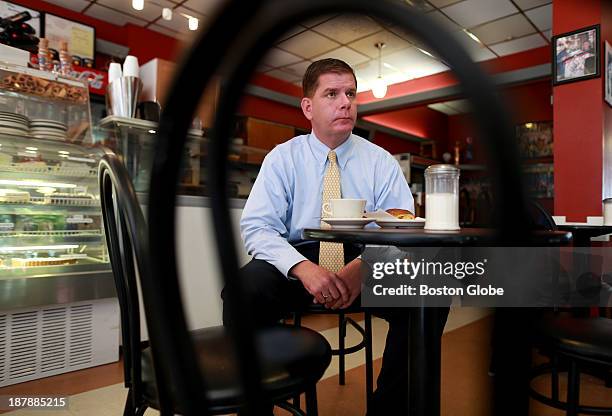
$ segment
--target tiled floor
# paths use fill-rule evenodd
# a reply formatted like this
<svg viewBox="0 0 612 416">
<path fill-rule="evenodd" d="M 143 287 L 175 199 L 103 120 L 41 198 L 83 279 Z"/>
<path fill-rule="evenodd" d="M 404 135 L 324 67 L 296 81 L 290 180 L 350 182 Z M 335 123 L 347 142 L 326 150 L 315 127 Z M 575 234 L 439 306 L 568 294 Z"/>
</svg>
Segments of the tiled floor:
<svg viewBox="0 0 612 416">
<path fill-rule="evenodd" d="M 458 308 L 451 311 L 442 342 L 442 388 L 441 407 L 443 416 L 489 416 L 491 379 L 487 374 L 490 356 L 490 334 L 492 323 L 487 310 L 468 308 Z M 51 412 L 20 410 L 4 414 L 12 416 L 24 415 L 41 416 L 100 416 L 121 415 L 126 392 L 122 384 L 123 377 L 121 363 L 108 365 L 12 386 L 0 389 L 0 395 L 35 394 L 49 394 L 70 395 L 69 410 Z M 346 416 L 361 415 L 365 413 L 365 398 L 363 354 L 357 353 L 347 357 L 346 386 L 338 386 L 337 359 L 332 360 L 332 364 L 318 385 L 319 414 L 323 415 Z M 583 376 L 581 397 L 590 403 L 612 405 L 612 390 L 605 388 L 599 380 Z M 319 315 L 304 318 L 304 324 L 321 332 L 334 346 L 337 341 L 337 320 L 335 316 Z M 375 374 L 379 372 L 387 327 L 385 322 L 379 319 L 373 319 L 374 365 Z M 538 404 L 533 404 L 530 414 L 534 416 L 555 416 L 563 413 Z M 357 339 L 356 331 L 349 330 L 347 346 Z M 536 385 L 546 390 L 546 380 L 542 379 Z M 149 410 L 144 415 L 157 415 L 157 411 Z M 277 410 L 276 415 L 286 415 L 285 411 Z"/>
</svg>

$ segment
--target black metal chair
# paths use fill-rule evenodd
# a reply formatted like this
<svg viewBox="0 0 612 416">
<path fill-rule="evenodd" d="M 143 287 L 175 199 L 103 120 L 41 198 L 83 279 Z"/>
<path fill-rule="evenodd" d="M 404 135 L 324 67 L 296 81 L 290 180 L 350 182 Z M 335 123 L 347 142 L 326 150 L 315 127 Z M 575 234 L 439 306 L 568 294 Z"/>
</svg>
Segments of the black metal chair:
<svg viewBox="0 0 612 416">
<path fill-rule="evenodd" d="M 162 410 L 162 414 L 184 413 L 181 403 L 156 364 L 162 358 L 154 335 L 150 338 L 151 346 L 141 350 L 137 277 L 142 285 L 146 285 L 150 270 L 146 224 L 127 172 L 115 154 L 107 153 L 102 159 L 99 166 L 99 181 L 105 232 L 120 306 L 124 361 L 125 386 L 129 389 L 124 415 L 142 415 L 148 407 Z M 321 335 L 309 329 L 284 326 L 260 331 L 257 335 L 256 341 L 262 365 L 261 380 L 265 403 L 278 405 L 297 415 L 305 414 L 283 402 L 301 392 L 306 392 L 307 415 L 317 415 L 316 384 L 331 361 L 331 347 Z M 200 393 L 205 396 L 208 414 L 220 414 L 239 411 L 244 403 L 233 343 L 227 331 L 221 326 L 191 332 L 192 341 L 197 353 L 198 363 L 206 384 L 206 390 Z M 143 301 L 147 310 L 154 306 L 143 289 Z M 152 325 L 146 313 L 147 325 Z"/>
<path fill-rule="evenodd" d="M 356 306 L 341 310 L 336 310 L 328 309 L 321 305 L 317 304 L 313 304 L 308 306 L 305 310 L 294 312 L 294 325 L 301 328 L 302 318 L 303 314 L 338 314 L 338 349 L 332 349 L 332 356 L 338 356 L 339 362 L 339 385 L 345 385 L 345 356 L 359 351 L 365 349 L 366 391 L 366 408 L 368 408 L 373 394 L 373 364 L 372 341 L 372 314 L 366 309 Z M 348 325 L 352 326 L 361 336 L 361 341 L 354 345 L 350 346 L 345 346 L 345 341 Z M 357 313 L 364 312 L 364 325 L 363 327 L 347 314 Z M 299 407 L 299 396 L 294 399 L 294 405 Z"/>
<path fill-rule="evenodd" d="M 545 313 L 537 322 L 534 329 L 534 333 L 536 344 L 544 354 L 550 356 L 550 361 L 535 367 L 532 373 L 532 379 L 545 374 L 551 373 L 551 393 L 550 397 L 539 392 L 530 386 L 530 394 L 534 399 L 554 408 L 565 410 L 568 416 L 574 416 L 580 413 L 603 415 L 612 415 L 612 408 L 580 405 L 579 400 L 581 369 L 588 368 L 589 373 L 609 378 L 609 373 L 612 368 L 612 320 L 604 318 L 576 318 L 556 311 L 552 313 Z M 532 201 L 529 206 L 534 227 L 547 230 L 556 230 L 556 225 L 552 217 L 541 205 Z M 559 373 L 564 371 L 568 373 L 567 399 L 563 402 L 559 396 Z"/>
</svg>

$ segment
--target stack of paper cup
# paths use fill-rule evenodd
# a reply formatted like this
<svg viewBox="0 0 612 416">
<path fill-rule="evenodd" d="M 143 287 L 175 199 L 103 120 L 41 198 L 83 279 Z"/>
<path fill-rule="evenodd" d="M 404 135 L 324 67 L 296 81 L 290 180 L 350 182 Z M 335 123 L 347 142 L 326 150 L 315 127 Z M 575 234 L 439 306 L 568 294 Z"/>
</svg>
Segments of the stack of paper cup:
<svg viewBox="0 0 612 416">
<path fill-rule="evenodd" d="M 107 112 L 112 115 L 131 118 L 135 117 L 140 94 L 142 89 L 142 82 L 139 77 L 139 67 L 137 58 L 133 56 L 127 56 L 124 63 L 122 74 L 120 64 L 112 64 L 109 68 L 109 82 L 106 95 Z"/>
<path fill-rule="evenodd" d="M 110 63 L 108 74 L 108 82 L 110 83 L 122 77 L 122 69 L 120 64 L 118 63 L 112 62 L 114 63 Z"/>
<path fill-rule="evenodd" d="M 137 57 L 128 55 L 125 59 L 123 66 L 123 76 L 128 77 L 139 77 L 139 65 Z"/>
</svg>

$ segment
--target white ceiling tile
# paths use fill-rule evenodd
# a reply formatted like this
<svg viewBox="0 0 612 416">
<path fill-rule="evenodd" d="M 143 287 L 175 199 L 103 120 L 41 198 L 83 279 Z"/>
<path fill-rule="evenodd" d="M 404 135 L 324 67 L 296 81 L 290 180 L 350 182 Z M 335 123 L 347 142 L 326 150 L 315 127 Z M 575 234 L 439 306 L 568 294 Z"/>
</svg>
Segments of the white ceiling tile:
<svg viewBox="0 0 612 416">
<path fill-rule="evenodd" d="M 377 61 L 373 60 L 367 63 L 362 64 L 354 68 L 355 72 L 357 78 L 362 80 L 365 82 L 369 82 L 373 80 L 378 77 L 379 73 L 379 66 Z M 399 72 L 394 69 L 383 66 L 381 66 L 381 70 L 380 72 L 383 77 L 387 77 L 396 72 Z"/>
<path fill-rule="evenodd" d="M 188 0 L 181 5 L 185 7 L 192 11 L 208 16 L 214 15 L 217 11 L 227 0 Z"/>
<path fill-rule="evenodd" d="M 470 30 L 475 35 L 485 44 L 492 44 L 510 40 L 530 34 L 535 32 L 536 30 L 523 15 L 519 13 L 502 19 L 491 22 Z"/>
<path fill-rule="evenodd" d="M 264 58 L 263 61 L 264 64 L 274 67 L 279 67 L 289 65 L 303 60 L 303 59 L 290 53 L 284 51 L 277 48 L 271 48 L 270 50 Z"/>
<path fill-rule="evenodd" d="M 447 71 L 449 68 L 437 60 L 430 57 L 415 48 L 409 48 L 384 57 L 383 58 L 383 63 L 390 64 L 393 68 L 397 68 L 401 72 L 408 75 L 411 78 L 417 78 Z"/>
<path fill-rule="evenodd" d="M 278 39 L 277 43 L 279 43 L 285 40 L 303 32 L 307 29 L 301 25 L 297 25 L 286 32 Z"/>
<path fill-rule="evenodd" d="M 118 12 L 115 11 L 106 7 L 94 4 L 83 14 L 108 22 L 110 22 L 116 25 L 122 26 L 128 23 L 132 23 L 140 26 L 144 26 L 147 22 L 143 20 L 133 17 L 130 15 Z"/>
<path fill-rule="evenodd" d="M 284 50 L 307 59 L 311 58 L 334 49 L 340 46 L 339 44 L 315 32 L 308 30 L 278 44 L 278 46 Z"/>
<path fill-rule="evenodd" d="M 409 42 L 386 30 L 351 43 L 348 45 L 353 49 L 372 58 L 378 58 L 378 50 L 375 45 L 378 42 L 384 42 L 385 46 L 382 51 L 382 56 L 385 56 L 396 51 L 412 46 Z"/>
<path fill-rule="evenodd" d="M 442 104 L 444 104 L 453 109 L 458 113 L 467 113 L 472 112 L 472 106 L 469 100 L 465 99 L 460 99 L 458 100 L 447 101 Z"/>
<path fill-rule="evenodd" d="M 332 15 L 319 16 L 300 23 L 303 26 L 310 28 L 314 27 L 320 24 L 337 16 L 336 14 L 332 14 Z"/>
<path fill-rule="evenodd" d="M 546 4 L 548 4 L 552 2 L 551 0 L 514 0 L 517 5 L 523 10 L 525 10 L 540 6 Z"/>
<path fill-rule="evenodd" d="M 144 8 L 140 11 L 135 9 L 131 6 L 131 2 L 123 0 L 98 0 L 97 4 L 110 7 L 116 11 L 122 12 L 144 20 L 151 21 L 161 16 L 162 8 L 167 7 L 174 8 L 175 4 L 166 0 L 156 0 L 155 3 L 145 1 Z"/>
<path fill-rule="evenodd" d="M 325 54 L 313 58 L 313 60 L 318 60 L 326 58 L 332 58 L 339 59 L 347 63 L 352 66 L 354 66 L 369 60 L 372 59 L 347 47 L 344 46 L 337 49 L 331 51 Z"/>
<path fill-rule="evenodd" d="M 300 81 L 302 79 L 300 77 L 296 77 L 295 75 L 288 72 L 283 71 L 279 69 L 277 69 L 267 72 L 266 71 L 266 75 L 272 76 L 272 77 L 286 81 L 292 83 Z"/>
<path fill-rule="evenodd" d="M 552 30 L 550 29 L 548 30 L 543 32 L 543 33 L 550 42 L 551 40 L 552 34 Z"/>
<path fill-rule="evenodd" d="M 210 19 L 210 18 L 194 12 L 188 9 L 181 7 L 179 7 L 173 10 L 173 16 L 172 20 L 168 21 L 161 19 L 156 22 L 156 24 L 183 34 L 192 35 L 196 33 L 204 27 Z M 199 19 L 199 24 L 198 31 L 193 31 L 189 30 L 188 23 L 188 18 L 185 16 L 191 16 L 195 17 Z"/>
<path fill-rule="evenodd" d="M 434 110 L 438 111 L 447 115 L 454 115 L 458 114 L 458 112 L 452 108 L 443 103 L 435 103 L 433 104 L 429 104 L 427 107 Z"/>
<path fill-rule="evenodd" d="M 498 54 L 502 56 L 511 54 L 535 48 L 546 45 L 546 41 L 538 34 L 534 34 L 532 35 L 510 41 L 497 44 L 490 47 Z"/>
<path fill-rule="evenodd" d="M 526 14 L 531 21 L 541 30 L 547 30 L 552 28 L 552 4 L 551 4 L 527 11 Z"/>
<path fill-rule="evenodd" d="M 469 37 L 464 31 L 459 31 L 454 34 L 455 39 L 463 46 L 468 54 L 474 62 L 479 62 L 491 59 L 496 58 L 496 55 L 488 49 L 482 44 L 475 41 Z"/>
<path fill-rule="evenodd" d="M 87 0 L 46 0 L 46 2 L 60 6 L 75 11 L 80 12 L 91 3 Z"/>
<path fill-rule="evenodd" d="M 343 14 L 316 26 L 313 30 L 335 40 L 341 43 L 348 43 L 357 39 L 382 30 L 382 27 L 368 16 L 348 14 Z"/>
<path fill-rule="evenodd" d="M 470 28 L 489 21 L 517 13 L 518 9 L 508 0 L 468 0 L 443 8 L 442 11 L 464 28 Z"/>
<path fill-rule="evenodd" d="M 458 2 L 462 0 L 429 0 L 430 3 L 439 8 L 447 6 Z"/>
<path fill-rule="evenodd" d="M 281 68 L 283 71 L 293 74 L 301 79 L 309 65 L 313 62 L 309 61 L 304 61 L 298 63 L 286 66 Z"/>
<path fill-rule="evenodd" d="M 439 24 L 445 29 L 450 32 L 454 32 L 461 29 L 458 25 L 449 19 L 449 18 L 439 11 L 433 11 L 425 15 L 431 18 Z"/>
</svg>

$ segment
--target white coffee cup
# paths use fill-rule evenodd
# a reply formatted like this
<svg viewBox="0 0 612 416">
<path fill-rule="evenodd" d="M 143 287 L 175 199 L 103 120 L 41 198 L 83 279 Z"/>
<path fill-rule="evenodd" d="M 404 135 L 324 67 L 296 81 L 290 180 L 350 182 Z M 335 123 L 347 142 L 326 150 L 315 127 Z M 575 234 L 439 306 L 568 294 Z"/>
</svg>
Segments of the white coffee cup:
<svg viewBox="0 0 612 416">
<path fill-rule="evenodd" d="M 365 209 L 366 201 L 365 199 L 332 199 L 327 203 L 323 204 L 322 208 L 325 215 L 334 218 L 362 218 Z"/>
<path fill-rule="evenodd" d="M 137 57 L 131 55 L 127 55 L 125 59 L 123 66 L 123 76 L 127 77 L 131 76 L 132 77 L 139 77 L 139 65 Z"/>
<path fill-rule="evenodd" d="M 612 225 L 612 198 L 608 198 L 603 200 L 603 224 L 606 225 Z"/>
</svg>

